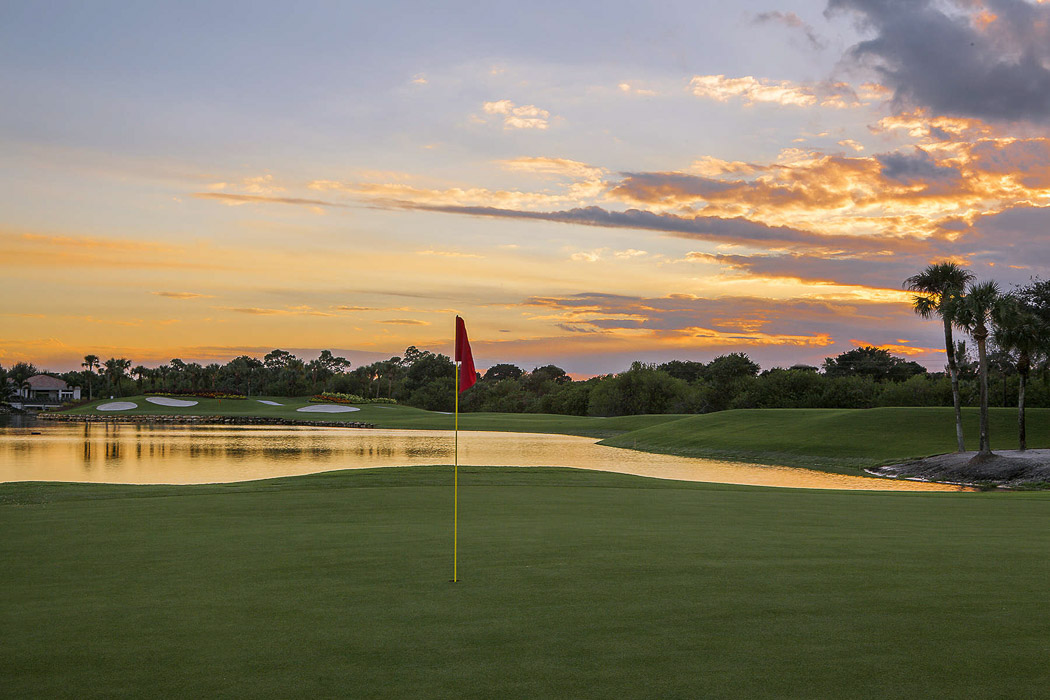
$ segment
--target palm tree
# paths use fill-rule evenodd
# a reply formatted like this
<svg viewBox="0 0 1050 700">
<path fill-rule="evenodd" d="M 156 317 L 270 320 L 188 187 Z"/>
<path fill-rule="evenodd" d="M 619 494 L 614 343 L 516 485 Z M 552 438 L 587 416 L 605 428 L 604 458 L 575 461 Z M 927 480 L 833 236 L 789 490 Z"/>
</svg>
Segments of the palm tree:
<svg viewBox="0 0 1050 700">
<path fill-rule="evenodd" d="M 1006 295 L 999 306 L 993 312 L 996 344 L 1013 356 L 1019 377 L 1018 404 L 1019 451 L 1026 451 L 1025 391 L 1033 359 L 1037 360 L 1050 340 L 1050 329 L 1042 319 L 1025 306 L 1023 302 L 1015 295 Z"/>
<path fill-rule="evenodd" d="M 94 370 L 100 366 L 100 360 L 98 356 L 91 354 L 84 356 L 84 362 L 80 365 L 86 368 L 89 374 L 88 382 L 89 394 L 89 400 L 93 400 L 93 384 Z"/>
<path fill-rule="evenodd" d="M 959 452 L 965 451 L 963 435 L 958 370 L 952 333 L 952 321 L 951 312 L 953 301 L 961 295 L 964 288 L 975 278 L 972 273 L 952 262 L 942 262 L 929 265 L 923 272 L 908 278 L 904 282 L 905 288 L 918 293 L 913 296 L 913 305 L 915 312 L 923 318 L 928 319 L 936 315 L 942 319 L 944 327 L 945 347 L 952 389 L 956 423 L 957 447 Z"/>
<path fill-rule="evenodd" d="M 127 372 L 131 366 L 131 361 L 124 358 L 110 358 L 103 363 L 105 373 L 115 394 L 119 393 L 120 385 L 120 380 L 125 377 Z"/>
<path fill-rule="evenodd" d="M 142 393 L 143 387 L 143 378 L 150 374 L 150 370 L 142 365 L 134 367 L 131 371 L 131 374 L 136 378 L 139 392 Z"/>
<path fill-rule="evenodd" d="M 967 331 L 976 341 L 978 348 L 980 384 L 980 441 L 978 457 L 991 455 L 988 426 L 988 372 L 987 341 L 992 323 L 992 313 L 998 313 L 997 308 L 1001 303 L 1001 296 L 998 286 L 995 282 L 971 283 L 963 296 L 950 303 L 950 313 L 956 326 Z"/>
</svg>

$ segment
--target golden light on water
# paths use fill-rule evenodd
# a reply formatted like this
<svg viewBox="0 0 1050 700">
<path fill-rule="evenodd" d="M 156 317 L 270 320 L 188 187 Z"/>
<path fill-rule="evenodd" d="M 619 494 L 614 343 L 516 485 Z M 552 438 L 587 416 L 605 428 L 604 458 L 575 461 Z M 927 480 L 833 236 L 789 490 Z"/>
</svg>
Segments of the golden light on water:
<svg viewBox="0 0 1050 700">
<path fill-rule="evenodd" d="M 359 430 L 316 428 L 155 427 L 113 424 L 50 425 L 33 434 L 29 429 L 10 429 L 0 432 L 0 481 L 57 481 L 142 484 L 191 484 L 235 482 L 347 469 L 452 464 L 454 443 L 450 431 L 412 430 Z M 960 488 L 946 485 L 851 476 L 787 467 L 765 466 L 654 454 L 599 445 L 591 438 L 563 435 L 461 431 L 459 454 L 461 466 L 538 467 L 568 467 L 677 480 L 763 486 L 848 490 L 951 491 Z"/>
</svg>

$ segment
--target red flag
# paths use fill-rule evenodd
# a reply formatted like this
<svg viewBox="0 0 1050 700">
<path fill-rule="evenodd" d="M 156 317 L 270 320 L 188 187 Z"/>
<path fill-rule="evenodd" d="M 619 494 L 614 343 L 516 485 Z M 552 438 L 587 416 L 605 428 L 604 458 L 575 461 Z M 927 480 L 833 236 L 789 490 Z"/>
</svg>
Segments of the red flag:
<svg viewBox="0 0 1050 700">
<path fill-rule="evenodd" d="M 457 315 L 456 324 L 455 361 L 461 363 L 458 392 L 462 392 L 474 385 L 476 381 L 476 372 L 469 343 L 467 336 L 464 321 Z"/>
</svg>

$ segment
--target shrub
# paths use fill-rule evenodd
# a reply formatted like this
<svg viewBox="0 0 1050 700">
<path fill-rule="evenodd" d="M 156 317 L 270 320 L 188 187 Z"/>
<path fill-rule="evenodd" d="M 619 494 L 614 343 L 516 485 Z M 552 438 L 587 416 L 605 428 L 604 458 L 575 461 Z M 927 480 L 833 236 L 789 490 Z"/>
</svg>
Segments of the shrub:
<svg viewBox="0 0 1050 700">
<path fill-rule="evenodd" d="M 235 394 L 222 391 L 179 389 L 178 390 L 158 391 L 145 392 L 147 396 L 159 396 L 180 397 L 190 396 L 198 398 L 217 399 L 222 400 L 226 399 L 239 400 L 245 400 L 246 396 L 242 394 Z"/>
<path fill-rule="evenodd" d="M 356 404 L 397 404 L 396 400 L 389 398 L 368 398 L 355 394 L 331 392 L 325 392 L 311 397 L 310 402 L 317 403 Z"/>
</svg>

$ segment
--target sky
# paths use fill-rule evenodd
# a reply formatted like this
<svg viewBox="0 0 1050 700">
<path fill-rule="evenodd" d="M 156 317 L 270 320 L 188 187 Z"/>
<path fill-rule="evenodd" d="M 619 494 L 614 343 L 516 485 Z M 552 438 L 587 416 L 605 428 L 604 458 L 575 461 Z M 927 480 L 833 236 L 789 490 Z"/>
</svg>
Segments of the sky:
<svg viewBox="0 0 1050 700">
<path fill-rule="evenodd" d="M 465 318 L 477 364 L 557 365 L 579 377 L 622 370 L 635 360 L 654 362 L 745 352 L 764 367 L 811 364 L 861 345 L 876 345 L 937 370 L 943 366 L 942 328 L 915 316 L 901 282 L 933 261 L 953 260 L 1008 289 L 1050 272 L 1050 3 L 1007 0 L 830 0 L 826 2 L 332 2 L 0 2 L 0 365 L 27 360 L 53 370 L 75 369 L 88 353 L 155 366 L 176 357 L 205 363 L 282 348 L 308 359 L 329 348 L 359 364 L 401 353 L 409 345 L 450 354 L 456 313 Z"/>
</svg>

